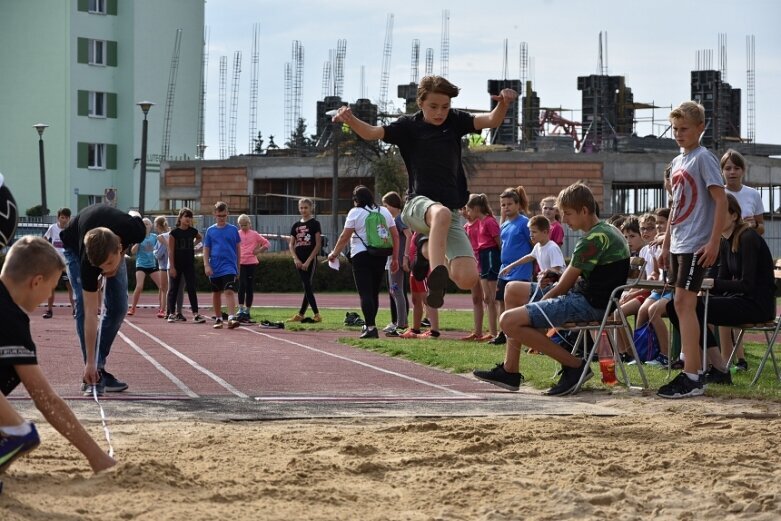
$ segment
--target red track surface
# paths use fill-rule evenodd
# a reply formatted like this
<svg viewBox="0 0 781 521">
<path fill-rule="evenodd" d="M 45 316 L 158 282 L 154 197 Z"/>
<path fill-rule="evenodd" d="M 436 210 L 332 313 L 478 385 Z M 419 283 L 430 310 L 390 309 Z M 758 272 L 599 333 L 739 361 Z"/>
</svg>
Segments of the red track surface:
<svg viewBox="0 0 781 521">
<path fill-rule="evenodd" d="M 275 401 L 300 400 L 370 401 L 377 400 L 472 400 L 478 398 L 474 393 L 487 391 L 485 385 L 467 378 L 340 344 L 336 339 L 356 333 L 312 331 L 264 330 L 256 326 L 216 330 L 210 324 L 180 323 L 170 324 L 155 317 L 153 310 L 147 308 L 126 319 L 113 346 L 107 369 L 131 386 L 124 393 L 107 393 L 105 399 L 161 400 L 206 397 L 232 397 Z M 46 320 L 37 315 L 30 318 L 33 336 L 38 346 L 39 363 L 58 394 L 69 399 L 82 399 L 79 389 L 83 367 L 73 320 L 66 309 L 55 307 L 54 318 Z M 12 396 L 24 397 L 24 389 L 18 389 Z M 323 305 L 332 305 L 329 298 L 323 298 Z"/>
</svg>

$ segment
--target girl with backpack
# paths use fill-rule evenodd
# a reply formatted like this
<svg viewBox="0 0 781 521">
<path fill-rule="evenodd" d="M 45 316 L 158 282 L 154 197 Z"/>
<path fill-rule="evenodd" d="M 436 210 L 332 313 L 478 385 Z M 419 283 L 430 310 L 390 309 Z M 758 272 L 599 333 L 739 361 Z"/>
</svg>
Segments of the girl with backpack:
<svg viewBox="0 0 781 521">
<path fill-rule="evenodd" d="M 360 185 L 353 190 L 353 199 L 354 207 L 348 213 L 343 231 L 328 258 L 329 262 L 335 260 L 349 240 L 354 280 L 358 291 L 365 323 L 360 338 L 379 338 L 375 322 L 379 304 L 379 295 L 386 264 L 390 255 L 390 270 L 393 274 L 399 269 L 398 256 L 399 238 L 393 217 L 385 207 L 375 203 L 373 194 L 366 186 Z"/>
</svg>

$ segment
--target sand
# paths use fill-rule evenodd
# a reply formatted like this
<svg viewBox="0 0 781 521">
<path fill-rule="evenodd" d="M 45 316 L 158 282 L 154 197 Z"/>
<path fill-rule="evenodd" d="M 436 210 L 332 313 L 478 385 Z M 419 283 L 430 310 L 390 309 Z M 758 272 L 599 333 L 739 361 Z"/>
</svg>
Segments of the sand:
<svg viewBox="0 0 781 521">
<path fill-rule="evenodd" d="M 493 417 L 427 419 L 401 418 L 276 421 L 272 422 L 116 421 L 111 426 L 119 463 L 113 471 L 91 476 L 85 460 L 45 423 L 39 424 L 44 444 L 4 474 L 5 490 L 0 497 L 0 520 L 14 520 L 257 520 L 463 520 L 660 519 L 781 520 L 781 450 L 777 439 L 781 428 L 781 405 L 764 402 L 697 400 L 670 402 L 649 398 L 605 400 L 604 404 L 622 412 L 621 416 Z M 87 425 L 96 438 L 103 435 L 98 424 Z"/>
</svg>

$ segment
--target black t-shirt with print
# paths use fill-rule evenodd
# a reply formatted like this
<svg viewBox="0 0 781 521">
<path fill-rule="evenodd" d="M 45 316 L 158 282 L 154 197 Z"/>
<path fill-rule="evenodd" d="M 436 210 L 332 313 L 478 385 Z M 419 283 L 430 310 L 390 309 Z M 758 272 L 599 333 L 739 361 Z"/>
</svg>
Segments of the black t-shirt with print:
<svg viewBox="0 0 781 521">
<path fill-rule="evenodd" d="M 83 242 L 85 236 L 90 230 L 100 227 L 108 228 L 120 238 L 123 250 L 127 249 L 134 244 L 142 242 L 146 235 L 146 228 L 141 218 L 132 216 L 115 208 L 102 204 L 95 204 L 84 209 L 71 219 L 70 223 L 60 234 L 64 247 L 78 253 L 81 259 L 81 270 L 82 286 L 85 291 L 94 292 L 98 291 L 98 277 L 103 273 L 101 269 L 91 264 L 87 258 Z"/>
<path fill-rule="evenodd" d="M 174 238 L 174 268 L 179 269 L 193 264 L 194 260 L 195 241 L 199 233 L 196 228 L 190 227 L 185 230 L 181 228 L 175 228 L 170 232 L 170 236 Z"/>
<path fill-rule="evenodd" d="M 422 111 L 410 116 L 403 116 L 385 127 L 383 141 L 398 146 L 408 173 L 408 200 L 417 195 L 421 195 L 438 202 L 451 209 L 458 209 L 465 205 L 469 196 L 464 169 L 462 163 L 462 146 L 461 139 L 464 135 L 477 132 L 474 123 L 474 117 L 467 112 L 451 109 L 445 121 L 438 126 L 424 122 Z"/>
<path fill-rule="evenodd" d="M 301 262 L 305 262 L 316 246 L 316 234 L 321 232 L 321 225 L 315 218 L 311 218 L 304 222 L 298 221 L 293 224 L 291 228 L 291 235 L 293 238 L 294 250 L 298 258 Z"/>
<path fill-rule="evenodd" d="M 0 331 L 3 331 L 0 335 L 0 392 L 7 396 L 19 385 L 20 380 L 14 366 L 37 364 L 36 349 L 30 331 L 30 323 L 28 315 L 13 301 L 4 284 L 0 280 Z"/>
</svg>

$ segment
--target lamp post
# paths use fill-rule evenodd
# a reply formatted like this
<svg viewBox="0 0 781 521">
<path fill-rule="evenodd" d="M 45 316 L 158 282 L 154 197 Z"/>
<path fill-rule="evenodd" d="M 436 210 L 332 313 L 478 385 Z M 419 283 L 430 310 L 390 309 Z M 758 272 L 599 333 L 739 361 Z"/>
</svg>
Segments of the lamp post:
<svg viewBox="0 0 781 521">
<path fill-rule="evenodd" d="M 147 101 L 142 101 L 137 103 L 137 104 L 142 110 L 144 117 L 142 125 L 142 132 L 140 178 L 139 199 L 138 210 L 141 215 L 144 215 L 145 209 L 146 170 L 147 156 L 147 146 L 148 124 L 147 116 L 150 109 L 155 103 Z"/>
<path fill-rule="evenodd" d="M 44 143 L 42 138 L 44 131 L 48 126 L 47 124 L 38 123 L 32 126 L 36 129 L 39 136 L 39 152 L 40 174 L 41 196 L 41 203 L 43 215 L 48 215 L 49 211 L 47 206 L 46 187 L 44 153 Z"/>
</svg>

